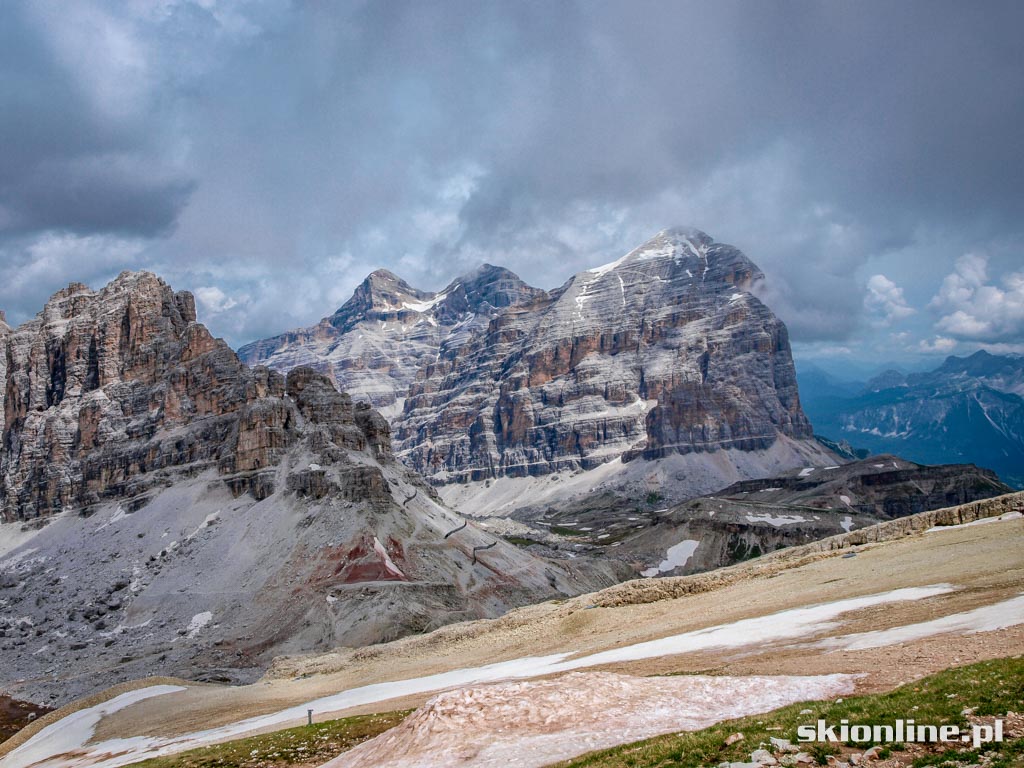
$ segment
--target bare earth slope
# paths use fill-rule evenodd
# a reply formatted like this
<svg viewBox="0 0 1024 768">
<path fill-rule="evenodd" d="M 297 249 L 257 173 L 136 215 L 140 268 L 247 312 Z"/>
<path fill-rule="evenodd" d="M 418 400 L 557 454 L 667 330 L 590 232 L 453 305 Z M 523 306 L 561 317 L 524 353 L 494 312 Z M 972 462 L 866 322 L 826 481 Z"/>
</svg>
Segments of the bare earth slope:
<svg viewBox="0 0 1024 768">
<path fill-rule="evenodd" d="M 394 709 L 422 703 L 435 691 L 511 679 L 527 680 L 576 673 L 611 672 L 621 696 L 615 705 L 635 722 L 649 709 L 651 687 L 636 676 L 707 671 L 732 677 L 738 692 L 765 685 L 745 676 L 772 675 L 782 687 L 774 705 L 826 693 L 806 686 L 834 685 L 843 690 L 878 691 L 952 665 L 1014 653 L 1024 645 L 1024 540 L 1024 495 L 1017 494 L 893 521 L 707 574 L 627 583 L 591 595 L 519 609 L 497 620 L 448 626 L 426 635 L 375 647 L 279 661 L 262 684 L 238 688 L 183 686 L 98 717 L 98 725 L 82 735 L 92 746 L 69 745 L 66 737 L 55 740 L 34 725 L 4 748 L 25 747 L 5 757 L 4 768 L 27 765 L 18 754 L 41 757 L 74 748 L 73 765 L 116 765 L 162 750 L 173 750 L 299 721 L 309 705 L 320 717 L 333 713 Z M 463 750 L 431 751 L 452 744 L 415 731 L 388 754 L 438 765 L 489 765 L 488 742 L 500 749 L 512 730 L 484 737 L 485 744 L 467 734 Z M 550 756 L 565 756 L 565 743 L 577 738 L 571 701 L 562 700 L 571 721 L 552 719 L 545 744 L 562 745 Z M 543 765 L 545 751 L 521 753 L 522 765 Z M 599 734 L 578 743 L 579 751 L 609 742 Z M 519 687 L 515 691 L 534 707 L 541 701 Z M 358 763 L 366 766 L 391 764 L 376 758 Z M 442 719 L 431 732 L 450 731 Z M 587 684 L 574 677 L 565 690 Z M 536 696 L 556 695 L 540 687 Z M 116 746 L 109 739 L 132 737 Z M 112 750 L 126 754 L 112 761 Z"/>
</svg>

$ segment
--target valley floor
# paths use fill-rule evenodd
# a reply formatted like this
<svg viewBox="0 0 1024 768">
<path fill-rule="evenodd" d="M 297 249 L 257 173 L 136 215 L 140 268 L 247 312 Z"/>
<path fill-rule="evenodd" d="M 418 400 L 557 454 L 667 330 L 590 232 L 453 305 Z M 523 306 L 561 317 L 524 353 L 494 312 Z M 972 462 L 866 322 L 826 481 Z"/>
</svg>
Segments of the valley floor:
<svg viewBox="0 0 1024 768">
<path fill-rule="evenodd" d="M 22 768 L 29 765 L 121 765 L 156 755 L 301 723 L 310 707 L 318 719 L 418 707 L 438 691 L 509 679 L 540 683 L 557 675 L 611 673 L 624 683 L 659 675 L 706 674 L 714 677 L 781 676 L 779 695 L 771 706 L 741 712 L 723 706 L 720 719 L 810 698 L 827 678 L 856 694 L 884 691 L 946 668 L 1020 653 L 1024 645 L 1024 521 L 1012 512 L 1002 520 L 917 533 L 881 543 L 766 558 L 699 576 L 628 583 L 598 593 L 516 610 L 499 619 L 462 624 L 388 644 L 306 658 L 281 659 L 258 684 L 234 688 L 192 684 L 118 708 L 108 701 L 105 716 L 82 709 L 79 716 L 93 721 L 80 745 L 55 735 L 65 728 L 41 729 L 70 710 L 55 712 L 1 747 L 3 768 Z M 572 722 L 548 722 L 563 744 L 575 740 L 587 750 L 623 742 L 580 741 Z M 640 682 L 636 700 L 626 694 L 615 706 L 649 710 L 649 683 Z M 421 759 L 432 753 L 429 738 L 412 733 Z M 1002 500 L 1005 511 L 1024 506 L 1024 494 Z M 483 727 L 476 738 L 497 744 L 499 734 Z M 433 765 L 487 765 L 474 757 L 470 762 L 428 762 Z M 417 756 L 408 746 L 393 745 L 392 752 Z M 504 723 L 484 719 L 494 730 Z M 808 689 L 797 678 L 815 681 Z M 679 677 L 679 686 L 697 684 Z"/>
</svg>

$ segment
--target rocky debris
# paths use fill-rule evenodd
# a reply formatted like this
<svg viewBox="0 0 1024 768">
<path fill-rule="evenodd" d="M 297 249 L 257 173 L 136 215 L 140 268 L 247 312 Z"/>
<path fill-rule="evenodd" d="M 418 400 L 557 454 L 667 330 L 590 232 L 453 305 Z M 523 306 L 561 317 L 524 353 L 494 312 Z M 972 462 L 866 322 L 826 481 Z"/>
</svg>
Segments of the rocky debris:
<svg viewBox="0 0 1024 768">
<path fill-rule="evenodd" d="M 437 484 L 501 477 L 526 477 L 596 467 L 618 458 L 655 460 L 673 454 L 764 451 L 784 437 L 808 444 L 808 451 L 823 457 L 828 453 L 812 440 L 810 426 L 801 410 L 786 328 L 752 292 L 763 275 L 741 252 L 690 228 L 667 230 L 614 263 L 580 273 L 551 293 L 528 287 L 508 270 L 486 266 L 435 294 L 419 291 L 386 271 L 373 272 L 339 311 L 316 326 L 242 347 L 242 358 L 283 370 L 304 363 L 328 372 L 347 389 L 381 407 L 393 419 L 395 452 L 407 464 Z"/>
<path fill-rule="evenodd" d="M 736 732 L 727 737 L 724 742 L 724 746 L 731 746 L 736 743 L 744 739 L 744 734 L 740 732 Z"/>
<path fill-rule="evenodd" d="M 800 748 L 794 745 L 787 739 L 775 737 L 769 737 L 769 741 L 772 749 L 779 753 L 797 753 L 801 751 Z M 810 714 L 810 710 L 802 710 L 800 714 Z"/>
<path fill-rule="evenodd" d="M 284 375 L 266 368 L 250 369 L 196 321 L 193 300 L 147 273 L 125 273 L 98 292 L 76 283 L 55 295 L 40 315 L 6 336 L 7 379 L 0 498 L 4 523 L 0 538 L 15 545 L 0 554 L 0 690 L 26 700 L 61 703 L 120 681 L 157 674 L 246 682 L 260 675 L 275 655 L 381 642 L 457 620 L 496 616 L 514 606 L 606 586 L 628 574 L 620 565 L 538 558 L 472 525 L 445 539 L 463 520 L 439 502 L 433 489 L 393 459 L 388 422 L 366 404 L 355 404 L 323 374 L 301 366 Z"/>
<path fill-rule="evenodd" d="M 784 766 L 789 766 L 812 765 L 816 764 L 815 758 L 807 752 L 802 751 L 792 754 L 784 754 L 779 757 L 779 762 Z"/>
</svg>

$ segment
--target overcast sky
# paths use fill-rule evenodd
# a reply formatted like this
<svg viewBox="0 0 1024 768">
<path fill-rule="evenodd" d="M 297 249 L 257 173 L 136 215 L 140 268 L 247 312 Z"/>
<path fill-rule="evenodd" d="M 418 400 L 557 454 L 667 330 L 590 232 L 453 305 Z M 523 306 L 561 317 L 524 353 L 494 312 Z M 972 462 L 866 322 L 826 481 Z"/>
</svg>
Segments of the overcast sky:
<svg viewBox="0 0 1024 768">
<path fill-rule="evenodd" d="M 98 287 L 124 268 L 149 268 L 198 296 L 201 320 L 234 345 L 313 322 L 337 308 L 369 271 L 385 266 L 421 288 L 436 289 L 483 261 L 508 266 L 534 285 L 550 289 L 582 269 L 612 260 L 668 225 L 692 225 L 744 250 L 768 275 L 761 294 L 789 325 L 799 359 L 908 360 L 978 349 L 1024 352 L 1024 4 L 1017 2 L 567 2 L 283 2 L 224 2 L 220 0 L 122 0 L 118 2 L 11 0 L 0 4 L 0 305 L 14 324 L 33 316 L 51 293 L 74 279 Z"/>
</svg>

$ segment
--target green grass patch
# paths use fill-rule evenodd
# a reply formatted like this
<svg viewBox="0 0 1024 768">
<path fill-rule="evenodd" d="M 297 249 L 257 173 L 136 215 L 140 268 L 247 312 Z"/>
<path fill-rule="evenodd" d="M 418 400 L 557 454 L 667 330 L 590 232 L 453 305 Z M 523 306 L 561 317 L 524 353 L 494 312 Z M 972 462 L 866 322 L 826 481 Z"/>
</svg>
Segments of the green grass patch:
<svg viewBox="0 0 1024 768">
<path fill-rule="evenodd" d="M 586 532 L 568 527 L 557 525 L 552 525 L 550 528 L 551 532 L 563 536 L 582 536 L 586 535 Z"/>
<path fill-rule="evenodd" d="M 270 766 L 281 766 L 315 764 L 319 765 L 400 723 L 411 711 L 398 711 L 379 714 L 356 716 L 296 727 L 271 733 L 199 748 L 173 755 L 146 760 L 135 765 L 146 768 L 266 768 Z"/>
<path fill-rule="evenodd" d="M 820 718 L 836 726 L 844 718 L 853 724 L 890 725 L 898 719 L 913 718 L 917 723 L 933 725 L 955 724 L 963 727 L 968 724 L 962 710 L 973 707 L 977 716 L 1004 715 L 1009 711 L 1019 711 L 1024 701 L 1024 656 L 983 662 L 943 672 L 903 686 L 886 694 L 852 697 L 836 702 L 808 702 L 795 704 L 764 714 L 724 722 L 700 731 L 672 734 L 596 752 L 558 764 L 558 768 L 696 768 L 700 766 L 715 766 L 724 761 L 748 762 L 750 752 L 774 737 L 786 738 L 798 745 L 796 727 L 802 724 L 811 724 Z M 947 745 L 936 746 L 933 754 L 915 757 L 914 768 L 958 763 L 963 766 L 981 763 L 988 768 L 1024 768 L 1024 738 L 984 745 L 979 751 L 968 748 L 947 750 Z M 821 764 L 825 764 L 830 745 L 808 745 L 802 747 Z M 744 733 L 744 740 L 727 747 L 723 742 L 734 732 Z M 885 745 L 891 755 L 904 745 Z M 856 749 L 863 752 L 871 743 L 857 743 Z M 806 709 L 812 710 L 810 714 L 799 714 Z"/>
</svg>

